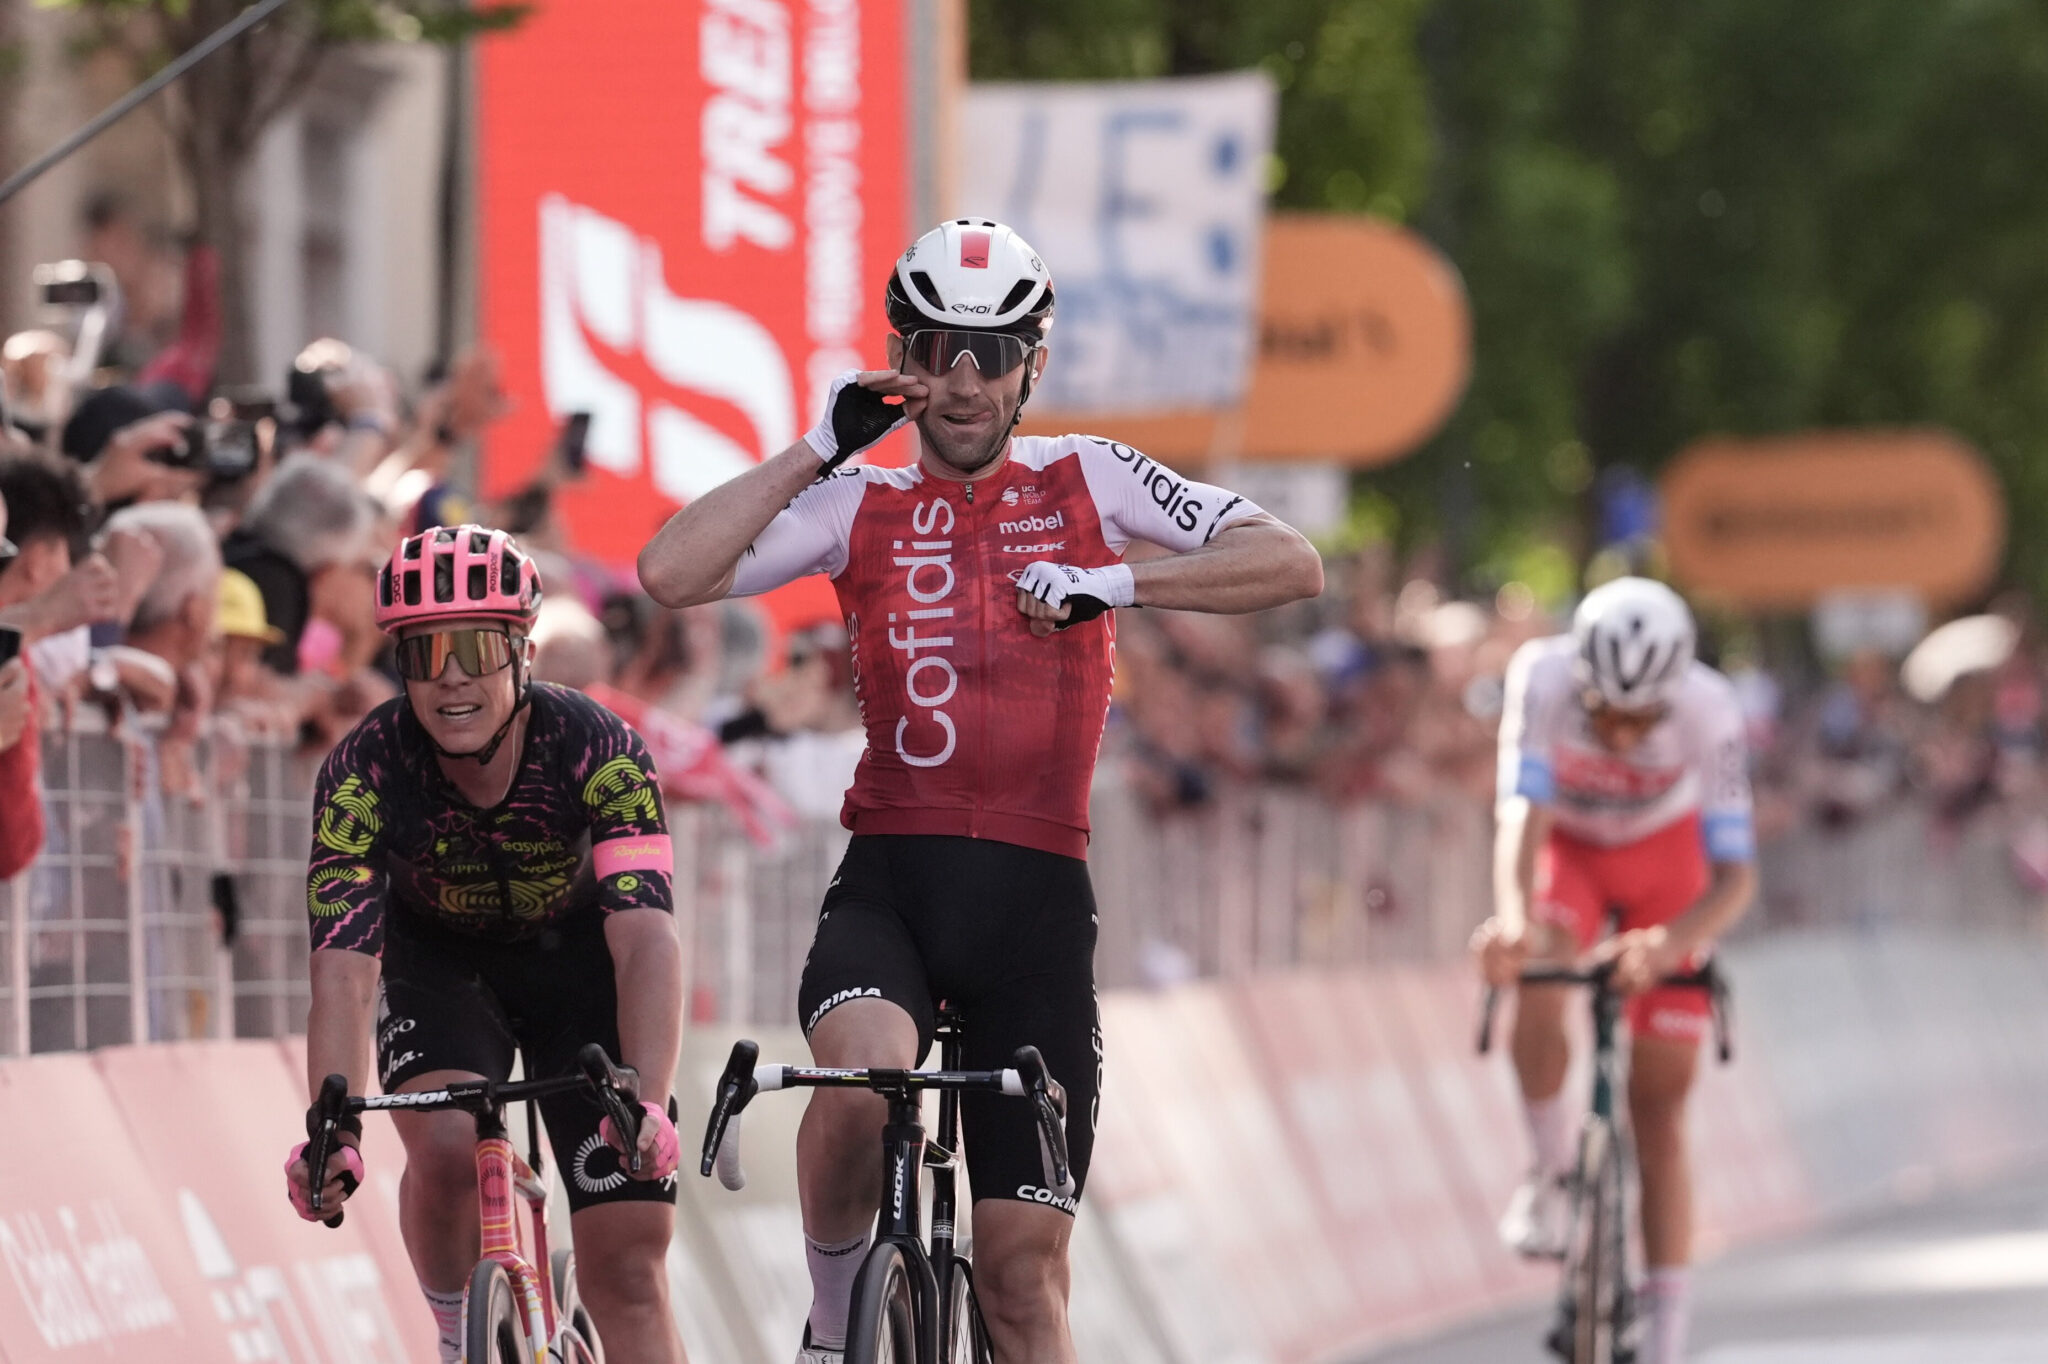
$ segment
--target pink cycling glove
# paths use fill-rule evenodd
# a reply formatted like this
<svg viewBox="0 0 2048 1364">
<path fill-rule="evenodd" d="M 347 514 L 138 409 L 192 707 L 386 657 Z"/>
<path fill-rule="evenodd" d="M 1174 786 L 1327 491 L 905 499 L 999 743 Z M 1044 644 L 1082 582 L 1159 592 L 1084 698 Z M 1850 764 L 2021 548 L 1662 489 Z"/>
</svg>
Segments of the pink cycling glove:
<svg viewBox="0 0 2048 1364">
<path fill-rule="evenodd" d="M 680 1146 L 677 1131 L 665 1110 L 650 1102 L 643 1102 L 644 1124 L 651 1124 L 656 1134 L 654 1168 L 651 1173 L 643 1169 L 641 1179 L 665 1179 L 675 1174 L 680 1165 Z M 618 1151 L 625 1153 L 628 1148 L 614 1129 L 610 1117 L 601 1121 L 600 1137 Z"/>
<path fill-rule="evenodd" d="M 305 1168 L 307 1142 L 300 1142 L 289 1154 L 285 1167 L 288 1197 L 299 1216 L 306 1221 L 323 1221 L 334 1216 L 339 1210 L 339 1203 L 327 1206 L 317 1213 L 311 1209 L 309 1187 L 302 1187 L 290 1177 L 294 1168 Z M 344 1144 L 338 1144 L 335 1151 L 342 1156 L 344 1172 L 340 1177 L 343 1187 L 342 1197 L 344 1201 L 365 1178 L 365 1169 L 361 1156 L 355 1148 Z"/>
</svg>

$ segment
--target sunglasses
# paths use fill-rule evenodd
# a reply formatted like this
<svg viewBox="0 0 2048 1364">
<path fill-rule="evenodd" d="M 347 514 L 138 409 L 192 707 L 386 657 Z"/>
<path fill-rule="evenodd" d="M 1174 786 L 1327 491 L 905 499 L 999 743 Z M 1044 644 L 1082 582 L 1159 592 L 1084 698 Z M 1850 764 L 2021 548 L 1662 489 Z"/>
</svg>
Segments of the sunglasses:
<svg viewBox="0 0 2048 1364">
<path fill-rule="evenodd" d="M 18 556 L 18 547 L 10 540 L 0 535 L 0 563 L 4 563 Z"/>
<path fill-rule="evenodd" d="M 1024 363 L 1033 346 L 1021 337 L 1005 333 L 944 329 L 932 329 L 913 332 L 905 341 L 905 356 L 927 372 L 937 375 L 948 374 L 963 358 L 971 360 L 983 378 L 998 378 L 1012 372 Z"/>
<path fill-rule="evenodd" d="M 470 677 L 482 677 L 501 671 L 512 663 L 516 650 L 513 638 L 504 629 L 464 628 L 417 634 L 402 638 L 397 643 L 396 662 L 399 675 L 406 681 L 430 681 L 440 678 L 450 658 Z"/>
</svg>

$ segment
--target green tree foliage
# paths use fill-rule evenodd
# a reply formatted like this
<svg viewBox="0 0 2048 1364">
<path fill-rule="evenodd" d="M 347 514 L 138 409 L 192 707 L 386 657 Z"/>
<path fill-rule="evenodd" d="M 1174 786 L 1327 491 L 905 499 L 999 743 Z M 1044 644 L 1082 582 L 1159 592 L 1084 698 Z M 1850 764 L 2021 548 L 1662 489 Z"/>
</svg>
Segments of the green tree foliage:
<svg viewBox="0 0 2048 1364">
<path fill-rule="evenodd" d="M 2011 497 L 2010 576 L 2036 591 L 2048 583 L 2048 207 L 2048 8 L 2032 0 L 1858 0 L 1852 4 L 1655 0 L 1033 0 L 973 0 L 971 65 L 976 78 L 1143 76 L 1263 64 L 1282 86 L 1279 205 L 1375 211 L 1404 220 L 1442 245 L 1464 274 L 1476 322 L 1476 372 L 1464 405 L 1443 436 L 1377 480 L 1412 536 L 1454 531 L 1469 569 L 1573 521 L 1596 470 L 1621 463 L 1652 471 L 1696 437 L 1852 424 L 1937 424 L 1958 430 L 1992 458 Z"/>
</svg>

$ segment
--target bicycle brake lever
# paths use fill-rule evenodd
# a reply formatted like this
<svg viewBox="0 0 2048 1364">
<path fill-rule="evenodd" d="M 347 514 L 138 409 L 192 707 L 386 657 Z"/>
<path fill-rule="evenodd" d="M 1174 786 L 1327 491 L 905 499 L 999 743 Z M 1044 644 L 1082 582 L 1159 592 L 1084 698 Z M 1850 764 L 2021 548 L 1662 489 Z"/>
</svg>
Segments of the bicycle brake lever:
<svg viewBox="0 0 2048 1364">
<path fill-rule="evenodd" d="M 1484 993 L 1476 1048 L 1478 1054 L 1483 1056 L 1488 1054 L 1491 1049 L 1493 1023 L 1497 1010 L 1500 993 L 1499 986 L 1488 985 Z"/>
<path fill-rule="evenodd" d="M 337 1143 L 336 1134 L 347 1110 L 348 1084 L 345 1076 L 330 1073 L 323 1081 L 309 1127 L 306 1159 L 311 1209 L 316 1215 L 322 1211 L 326 1167 Z M 345 1197 L 353 1193 L 357 1183 L 352 1172 L 345 1170 L 339 1177 Z M 332 1217 L 321 1219 L 328 1228 L 339 1228 L 344 1222 L 344 1210 L 338 1208 Z"/>
<path fill-rule="evenodd" d="M 721 1148 L 724 1144 L 728 1126 L 744 1109 L 759 1089 L 753 1074 L 759 1055 L 758 1043 L 743 1038 L 735 1043 L 716 1086 L 713 1109 L 708 1120 L 700 1160 L 700 1177 L 710 1177 L 715 1165 L 730 1165 L 730 1177 L 721 1169 L 722 1180 L 735 1189 L 745 1182 L 740 1172 L 736 1148 L 721 1161 Z"/>
<path fill-rule="evenodd" d="M 1063 1197 L 1072 1198 L 1076 1192 L 1064 1129 L 1066 1093 L 1051 1075 L 1040 1053 L 1035 1047 L 1025 1046 L 1013 1054 L 1012 1065 L 1022 1079 L 1033 1104 L 1040 1146 L 1042 1169 L 1049 1190 Z"/>
<path fill-rule="evenodd" d="M 625 1148 L 621 1158 L 630 1174 L 638 1176 L 642 1163 L 638 1142 L 643 1116 L 638 1105 L 638 1073 L 631 1068 L 615 1065 L 600 1043 L 589 1043 L 578 1052 L 578 1066 L 594 1088 L 600 1106 L 606 1113 Z"/>
</svg>

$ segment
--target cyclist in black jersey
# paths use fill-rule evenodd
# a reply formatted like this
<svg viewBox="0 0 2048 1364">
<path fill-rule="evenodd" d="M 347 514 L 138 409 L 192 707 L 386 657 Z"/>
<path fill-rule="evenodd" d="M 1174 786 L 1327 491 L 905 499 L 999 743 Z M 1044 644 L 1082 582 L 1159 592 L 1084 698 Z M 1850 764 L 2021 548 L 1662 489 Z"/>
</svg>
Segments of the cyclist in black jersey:
<svg viewBox="0 0 2048 1364">
<path fill-rule="evenodd" d="M 668 1304 L 665 1256 L 672 1229 L 678 1147 L 669 1090 L 681 1046 L 682 957 L 672 915 L 671 852 L 656 775 L 643 742 L 623 721 L 580 693 L 530 680 L 530 630 L 541 596 L 538 572 L 505 532 L 460 525 L 407 538 L 377 580 L 378 623 L 395 634 L 405 696 L 376 709 L 330 753 L 318 780 L 307 898 L 312 942 L 308 1059 L 309 1095 L 329 1072 L 347 1075 L 353 1093 L 366 1087 L 374 1035 L 378 1078 L 387 1093 L 435 1089 L 462 1077 L 508 1078 L 516 1050 L 530 1078 L 571 1072 L 578 1049 L 594 1040 L 639 1072 L 648 1118 L 641 1132 L 642 1176 L 633 1179 L 594 1100 L 580 1092 L 541 1103 L 551 1146 L 567 1182 L 581 1291 L 611 1360 L 681 1364 L 683 1354 Z M 440 1328 L 443 1360 L 459 1357 L 461 1292 L 479 1252 L 473 1121 L 465 1112 L 394 1114 L 408 1156 L 399 1205 L 407 1248 Z M 325 1172 L 329 1210 L 347 1196 L 340 1172 L 363 1173 L 351 1133 Z M 286 1163 L 291 1194 L 302 1216 L 311 1216 L 302 1148 Z"/>
</svg>

